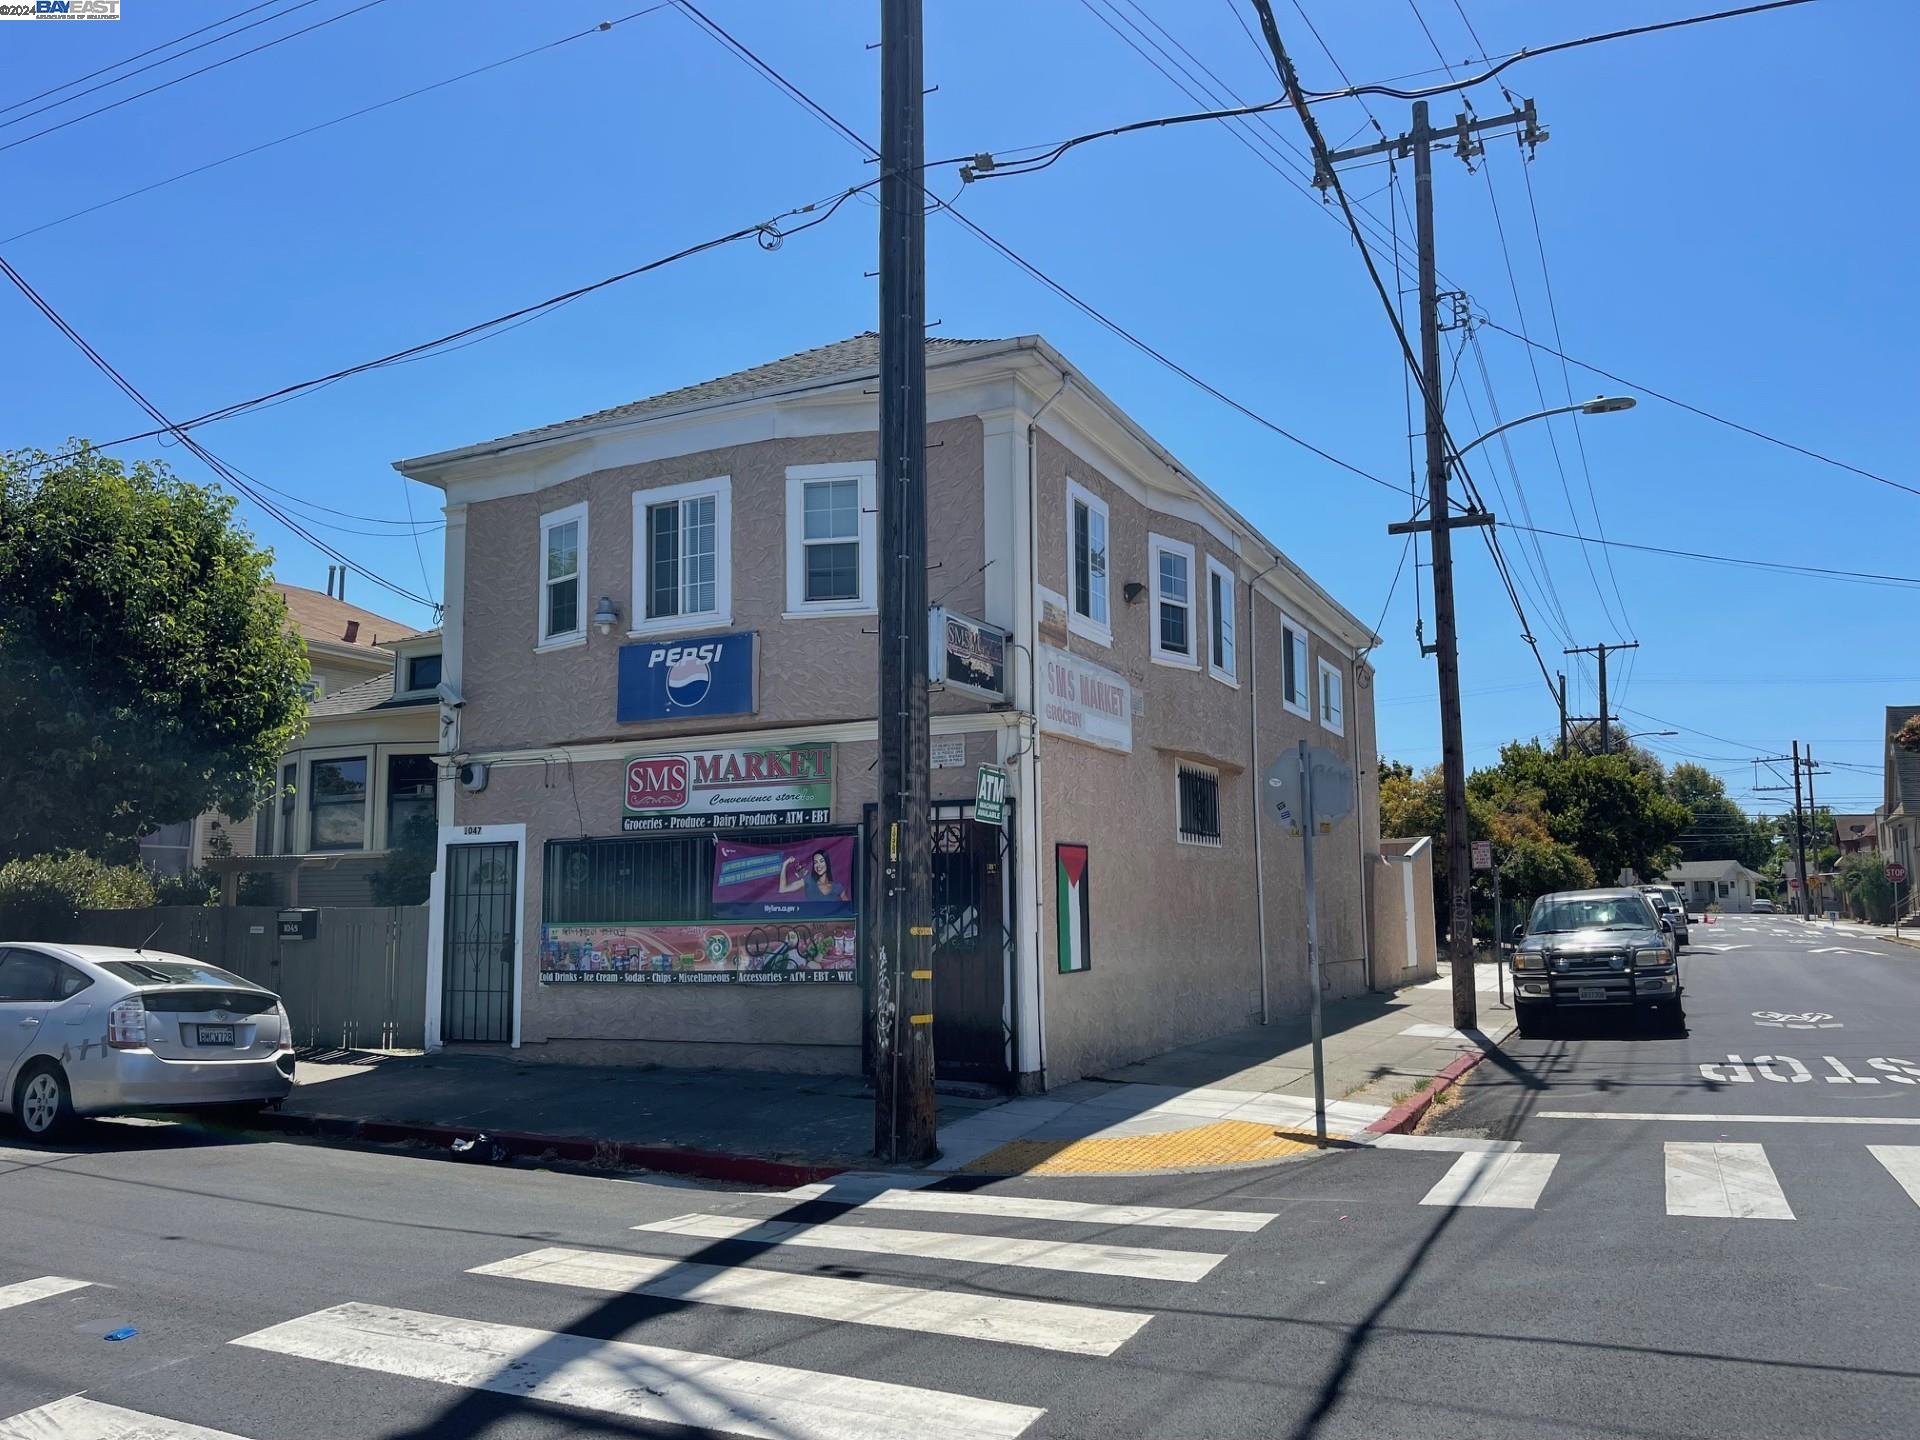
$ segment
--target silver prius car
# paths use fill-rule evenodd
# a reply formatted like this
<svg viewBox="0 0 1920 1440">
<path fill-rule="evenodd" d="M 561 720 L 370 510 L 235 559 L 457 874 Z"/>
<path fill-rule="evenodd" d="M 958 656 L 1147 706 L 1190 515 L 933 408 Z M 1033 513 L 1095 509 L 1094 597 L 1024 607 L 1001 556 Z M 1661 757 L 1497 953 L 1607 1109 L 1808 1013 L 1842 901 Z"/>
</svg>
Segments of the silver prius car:
<svg viewBox="0 0 1920 1440">
<path fill-rule="evenodd" d="M 0 942 L 0 1106 L 31 1139 L 49 1138 L 74 1116 L 213 1106 L 260 1107 L 281 1101 L 291 1090 L 295 1066 L 290 1020 L 277 995 L 225 970 L 184 956 L 116 947 Z"/>
</svg>

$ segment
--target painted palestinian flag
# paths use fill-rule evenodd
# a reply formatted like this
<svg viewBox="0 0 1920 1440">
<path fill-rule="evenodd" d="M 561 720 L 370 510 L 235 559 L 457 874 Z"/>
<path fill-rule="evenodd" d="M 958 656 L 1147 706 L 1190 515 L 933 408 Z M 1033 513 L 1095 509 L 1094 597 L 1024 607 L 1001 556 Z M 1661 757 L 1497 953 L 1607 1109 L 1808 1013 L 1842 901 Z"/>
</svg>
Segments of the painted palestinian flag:
<svg viewBox="0 0 1920 1440">
<path fill-rule="evenodd" d="M 1059 967 L 1062 974 L 1085 970 L 1090 966 L 1089 935 L 1089 904 L 1088 847 L 1080 844 L 1061 843 L 1056 845 L 1056 909 Z"/>
</svg>

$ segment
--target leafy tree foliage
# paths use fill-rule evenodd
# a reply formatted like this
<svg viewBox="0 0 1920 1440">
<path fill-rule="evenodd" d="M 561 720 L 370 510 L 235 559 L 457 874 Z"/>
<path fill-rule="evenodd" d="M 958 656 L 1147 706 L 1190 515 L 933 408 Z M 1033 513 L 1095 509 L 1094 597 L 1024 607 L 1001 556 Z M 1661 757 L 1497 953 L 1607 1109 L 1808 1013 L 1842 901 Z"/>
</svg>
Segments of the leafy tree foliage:
<svg viewBox="0 0 1920 1440">
<path fill-rule="evenodd" d="M 1885 858 L 1878 854 L 1862 852 L 1845 858 L 1839 865 L 1840 888 L 1855 915 L 1872 923 L 1886 924 L 1893 922 L 1896 899 L 1895 886 L 1888 876 Z"/>
<path fill-rule="evenodd" d="M 1920 713 L 1907 719 L 1895 736 L 1895 742 L 1901 747 L 1910 751 L 1920 752 Z"/>
<path fill-rule="evenodd" d="M 80 849 L 111 858 L 128 856 L 141 833 L 209 811 L 248 813 L 302 722 L 308 669 L 303 642 L 290 631 L 283 602 L 266 584 L 271 556 L 233 523 L 231 497 L 177 480 L 158 462 L 128 466 L 83 445 L 64 460 L 25 450 L 0 455 L 0 858 Z"/>
<path fill-rule="evenodd" d="M 1667 790 L 1673 799 L 1688 808 L 1692 820 L 1677 842 L 1684 860 L 1712 860 L 1732 858 L 1751 869 L 1763 871 L 1772 855 L 1779 835 L 1776 826 L 1769 820 L 1748 816 L 1727 796 L 1725 782 L 1718 776 L 1696 763 L 1678 763 L 1667 778 Z"/>
</svg>

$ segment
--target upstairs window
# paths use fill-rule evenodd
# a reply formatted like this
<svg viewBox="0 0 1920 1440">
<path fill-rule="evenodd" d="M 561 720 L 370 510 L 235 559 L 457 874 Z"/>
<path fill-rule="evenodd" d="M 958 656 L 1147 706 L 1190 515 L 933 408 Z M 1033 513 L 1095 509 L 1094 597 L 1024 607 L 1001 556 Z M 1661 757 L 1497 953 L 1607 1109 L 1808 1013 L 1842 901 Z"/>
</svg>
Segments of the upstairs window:
<svg viewBox="0 0 1920 1440">
<path fill-rule="evenodd" d="M 868 612 L 877 605 L 875 479 L 872 461 L 788 467 L 787 547 L 788 559 L 788 614 Z"/>
<path fill-rule="evenodd" d="M 1068 481 L 1068 582 L 1070 593 L 1069 628 L 1089 638 L 1110 644 L 1109 575 L 1109 514 L 1106 504 L 1073 481 Z"/>
<path fill-rule="evenodd" d="M 541 583 L 539 627 L 539 645 L 544 646 L 562 644 L 586 638 L 582 593 L 587 547 L 587 508 L 584 503 L 542 516 L 540 553 Z"/>
<path fill-rule="evenodd" d="M 1282 700 L 1284 708 L 1304 718 L 1311 718 L 1309 657 L 1306 631 L 1295 622 L 1283 616 L 1281 632 L 1282 648 Z"/>
<path fill-rule="evenodd" d="M 1236 615 L 1236 593 L 1233 571 L 1219 561 L 1209 558 L 1207 564 L 1208 580 L 1209 670 L 1216 678 L 1232 683 L 1237 681 Z"/>
<path fill-rule="evenodd" d="M 1193 586 L 1194 551 L 1191 545 L 1150 534 L 1149 544 L 1152 614 L 1152 655 L 1155 660 L 1182 665 L 1194 665 Z"/>
<path fill-rule="evenodd" d="M 1323 659 L 1318 662 L 1319 721 L 1322 726 L 1337 735 L 1344 735 L 1343 680 L 1341 671 L 1335 664 Z"/>
<path fill-rule="evenodd" d="M 731 622 L 730 565 L 730 477 L 637 491 L 634 495 L 634 590 L 637 600 L 633 633 L 651 633 L 723 625 Z"/>
<path fill-rule="evenodd" d="M 437 689 L 442 677 L 442 655 L 437 654 L 410 656 L 406 662 L 406 681 L 404 689 L 409 692 L 431 691 Z"/>
</svg>

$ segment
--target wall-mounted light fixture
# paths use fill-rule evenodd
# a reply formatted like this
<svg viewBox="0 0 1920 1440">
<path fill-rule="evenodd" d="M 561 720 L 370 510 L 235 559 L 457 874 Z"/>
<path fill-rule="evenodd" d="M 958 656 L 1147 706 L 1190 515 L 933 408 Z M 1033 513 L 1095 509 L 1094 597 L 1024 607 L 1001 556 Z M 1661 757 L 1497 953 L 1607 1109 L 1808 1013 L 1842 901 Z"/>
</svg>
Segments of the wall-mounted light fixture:
<svg viewBox="0 0 1920 1440">
<path fill-rule="evenodd" d="M 599 599 L 593 622 L 602 635 L 608 634 L 619 619 L 618 608 L 609 596 L 603 595 Z"/>
<path fill-rule="evenodd" d="M 1130 605 L 1137 603 L 1146 592 L 1146 586 L 1140 582 L 1134 581 L 1124 583 L 1123 590 L 1124 602 Z"/>
</svg>

